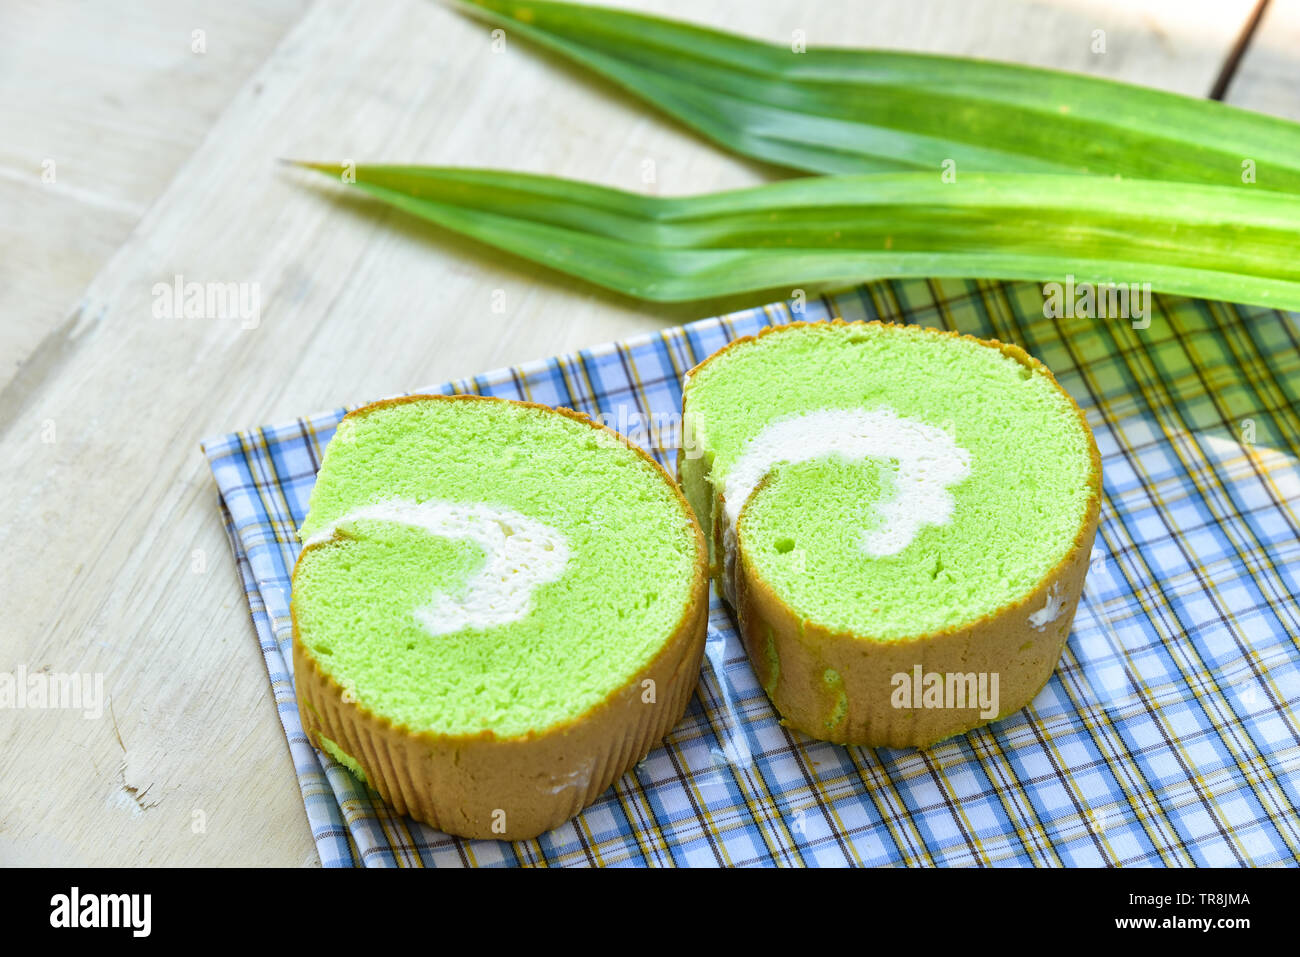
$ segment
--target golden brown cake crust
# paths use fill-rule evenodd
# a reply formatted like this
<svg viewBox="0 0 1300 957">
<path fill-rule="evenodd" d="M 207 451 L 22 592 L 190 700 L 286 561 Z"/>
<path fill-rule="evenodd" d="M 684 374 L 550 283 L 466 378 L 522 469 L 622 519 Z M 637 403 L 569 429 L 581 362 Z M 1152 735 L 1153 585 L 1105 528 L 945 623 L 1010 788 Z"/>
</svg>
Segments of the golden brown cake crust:
<svg viewBox="0 0 1300 957">
<path fill-rule="evenodd" d="M 490 397 L 413 395 L 377 402 L 348 413 L 350 418 L 390 404 L 425 400 L 509 402 L 555 413 L 613 434 L 650 464 L 673 490 L 684 516 L 694 530 L 697 548 L 690 600 L 678 624 L 654 658 L 608 697 L 576 718 L 538 733 L 502 739 L 490 731 L 464 737 L 412 731 L 366 709 L 325 673 L 300 638 L 296 612 L 291 601 L 295 685 L 302 724 L 314 746 L 321 747 L 320 737 L 328 738 L 359 763 L 372 787 L 394 808 L 447 833 L 470 838 L 520 840 L 534 837 L 574 817 L 640 760 L 680 721 L 699 678 L 708 619 L 707 552 L 703 536 L 675 482 L 652 457 L 608 428 L 575 411 Z"/>
<path fill-rule="evenodd" d="M 1013 713 L 1028 705 L 1049 679 L 1064 648 L 1082 591 L 1099 520 L 1101 497 L 1101 457 L 1084 412 L 1046 366 L 1018 346 L 925 327 L 925 334 L 967 339 L 992 348 L 1045 375 L 1069 401 L 1090 443 L 1090 503 L 1069 552 L 1020 600 L 974 622 L 928 634 L 888 641 L 828 629 L 796 615 L 746 561 L 743 533 L 738 533 L 735 572 L 736 615 L 744 644 L 757 677 L 786 724 L 820 740 L 877 747 L 924 747 Z M 892 701 L 894 675 L 911 673 L 918 664 L 925 674 L 998 674 L 999 712 L 995 718 L 981 717 L 979 708 L 894 708 Z M 706 358 L 691 373 L 742 343 L 795 328 L 822 325 L 895 325 L 834 320 L 820 323 L 799 322 L 764 328 L 757 335 L 739 338 Z M 1063 597 L 1059 615 L 1041 630 L 1030 623 L 1030 614 L 1045 606 L 1052 591 Z M 711 523 L 717 555 L 722 553 L 721 505 L 714 500 Z M 684 453 L 678 452 L 679 475 Z M 837 680 L 825 680 L 829 670 Z"/>
</svg>

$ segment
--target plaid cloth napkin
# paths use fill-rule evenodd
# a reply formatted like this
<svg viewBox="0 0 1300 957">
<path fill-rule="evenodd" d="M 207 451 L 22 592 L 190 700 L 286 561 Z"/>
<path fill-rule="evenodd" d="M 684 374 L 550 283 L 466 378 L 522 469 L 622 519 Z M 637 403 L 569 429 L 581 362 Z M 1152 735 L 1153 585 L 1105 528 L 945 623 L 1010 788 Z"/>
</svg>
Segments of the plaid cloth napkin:
<svg viewBox="0 0 1300 957">
<path fill-rule="evenodd" d="M 299 721 L 290 671 L 289 576 L 299 548 L 296 536 L 325 446 L 345 409 L 210 439 L 202 443 L 220 491 L 221 505 L 322 861 L 327 866 L 546 864 L 659 865 L 805 864 L 1220 865 L 1295 863 L 1300 859 L 1300 606 L 1300 316 L 1215 302 L 1153 297 L 1149 328 L 1121 319 L 1045 319 L 1043 289 L 1031 284 L 908 281 L 876 283 L 803 305 L 776 304 L 420 391 L 488 394 L 607 414 L 677 412 L 683 372 L 731 339 L 791 319 L 879 319 L 942 327 L 1019 344 L 1046 363 L 1087 412 L 1104 460 L 1104 504 L 1087 587 L 1063 660 L 1031 708 L 926 751 L 849 748 L 818 742 L 782 727 L 751 672 L 729 613 L 714 598 L 701 683 L 683 720 L 663 743 L 577 819 L 534 840 L 512 844 L 455 839 L 399 815 L 306 740 Z M 649 448 L 671 470 L 675 449 Z"/>
</svg>

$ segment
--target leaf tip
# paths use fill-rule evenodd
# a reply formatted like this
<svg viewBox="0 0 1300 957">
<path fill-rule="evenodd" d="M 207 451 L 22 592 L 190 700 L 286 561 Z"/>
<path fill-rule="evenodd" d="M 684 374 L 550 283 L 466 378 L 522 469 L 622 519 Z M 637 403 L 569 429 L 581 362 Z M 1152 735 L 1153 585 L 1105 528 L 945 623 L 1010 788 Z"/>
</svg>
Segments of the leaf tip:
<svg viewBox="0 0 1300 957">
<path fill-rule="evenodd" d="M 333 164 L 320 162 L 299 160 L 290 158 L 280 157 L 276 161 L 283 166 L 316 171 L 321 172 L 328 172 L 332 173 L 336 171 L 340 164 Z"/>
</svg>

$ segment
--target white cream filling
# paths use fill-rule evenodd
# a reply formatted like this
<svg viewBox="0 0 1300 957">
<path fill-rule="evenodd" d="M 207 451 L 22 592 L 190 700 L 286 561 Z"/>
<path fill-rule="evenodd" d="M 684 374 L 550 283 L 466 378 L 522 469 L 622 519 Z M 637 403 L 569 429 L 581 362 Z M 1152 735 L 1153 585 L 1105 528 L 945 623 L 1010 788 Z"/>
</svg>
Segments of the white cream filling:
<svg viewBox="0 0 1300 957">
<path fill-rule="evenodd" d="M 1043 608 L 1036 612 L 1031 613 L 1028 618 L 1028 623 L 1039 631 L 1043 631 L 1049 623 L 1053 622 L 1059 618 L 1065 606 L 1065 599 L 1059 583 L 1053 583 L 1048 592 L 1046 602 Z"/>
<path fill-rule="evenodd" d="M 534 590 L 561 577 L 570 556 L 569 542 L 559 530 L 507 507 L 432 500 L 420 503 L 396 499 L 357 508 L 322 528 L 304 543 L 305 547 L 328 541 L 339 527 L 361 520 L 385 521 L 420 528 L 437 537 L 471 541 L 484 551 L 485 562 L 456 595 L 437 591 L 429 603 L 413 610 L 414 617 L 431 635 L 442 635 L 468 628 L 486 628 L 515 621 L 530 613 Z"/>
<path fill-rule="evenodd" d="M 876 528 L 862 530 L 860 542 L 864 552 L 874 558 L 895 554 L 906 548 L 923 526 L 949 523 L 955 503 L 947 488 L 969 476 L 971 456 L 946 430 L 900 415 L 888 407 L 872 409 L 823 409 L 774 421 L 751 439 L 723 481 L 725 570 L 724 590 L 734 605 L 734 575 L 737 523 L 741 510 L 761 480 L 775 465 L 838 456 L 853 462 L 870 458 L 896 461 L 895 494 L 877 504 L 881 521 Z"/>
<path fill-rule="evenodd" d="M 575 788 L 585 791 L 590 785 L 595 769 L 595 761 L 590 759 L 582 765 L 566 774 L 552 777 L 550 786 L 546 790 L 553 795 Z"/>
</svg>

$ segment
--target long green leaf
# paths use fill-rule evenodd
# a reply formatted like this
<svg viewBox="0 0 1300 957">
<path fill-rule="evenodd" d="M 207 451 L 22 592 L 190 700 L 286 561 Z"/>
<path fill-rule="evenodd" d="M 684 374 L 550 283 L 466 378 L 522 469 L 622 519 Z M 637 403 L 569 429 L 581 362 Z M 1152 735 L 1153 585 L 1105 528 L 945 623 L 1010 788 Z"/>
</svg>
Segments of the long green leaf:
<svg viewBox="0 0 1300 957">
<path fill-rule="evenodd" d="M 655 302 L 686 301 L 798 286 L 906 277 L 951 277 L 1051 281 L 1073 275 L 1079 283 L 1150 283 L 1156 291 L 1300 310 L 1300 197 L 1251 189 L 1066 175 L 1020 174 L 965 175 L 948 184 L 930 172 L 800 178 L 743 190 L 676 198 L 645 196 L 563 179 L 502 171 L 414 166 L 364 166 L 355 168 L 355 188 L 422 219 L 612 290 Z M 338 178 L 338 164 L 298 163 Z"/>
<path fill-rule="evenodd" d="M 666 19 L 590 6 L 533 0 L 463 0 L 468 10 L 591 69 L 734 152 L 793 169 L 836 174 L 939 169 L 950 160 L 960 172 L 1084 173 L 1238 186 L 1249 173 L 1260 188 L 1300 193 L 1300 124 L 1207 101 L 1091 77 L 990 61 L 874 50 L 812 49 L 803 52 Z"/>
</svg>

